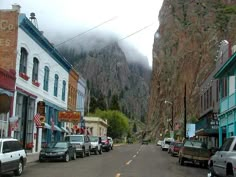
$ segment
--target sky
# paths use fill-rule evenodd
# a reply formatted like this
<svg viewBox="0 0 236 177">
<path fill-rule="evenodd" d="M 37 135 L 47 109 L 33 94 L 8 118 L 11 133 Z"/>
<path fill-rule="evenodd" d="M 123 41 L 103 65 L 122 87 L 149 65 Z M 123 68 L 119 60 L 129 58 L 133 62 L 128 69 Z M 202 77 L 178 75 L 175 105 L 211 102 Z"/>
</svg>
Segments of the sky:
<svg viewBox="0 0 236 177">
<path fill-rule="evenodd" d="M 130 44 L 146 57 L 147 55 L 149 65 L 152 66 L 152 48 L 154 40 L 154 36 L 159 26 L 158 17 L 159 11 L 164 0 L 97 0 L 0 0 L 0 9 L 11 9 L 11 4 L 19 4 L 21 7 L 21 13 L 25 13 L 28 18 L 33 11 L 36 15 L 38 26 L 40 30 L 44 31 L 45 36 L 48 37 L 47 35 L 52 36 L 54 31 L 63 34 L 67 34 L 68 38 L 72 38 L 86 31 L 91 30 L 87 33 L 92 33 L 98 31 L 107 33 L 111 32 L 118 36 L 118 39 L 127 38 L 121 41 Z M 61 43 L 68 39 L 58 39 L 57 43 Z M 77 37 L 82 38 L 83 34 Z M 131 37 L 125 38 L 130 35 Z M 95 29 L 89 30 L 95 27 Z"/>
</svg>

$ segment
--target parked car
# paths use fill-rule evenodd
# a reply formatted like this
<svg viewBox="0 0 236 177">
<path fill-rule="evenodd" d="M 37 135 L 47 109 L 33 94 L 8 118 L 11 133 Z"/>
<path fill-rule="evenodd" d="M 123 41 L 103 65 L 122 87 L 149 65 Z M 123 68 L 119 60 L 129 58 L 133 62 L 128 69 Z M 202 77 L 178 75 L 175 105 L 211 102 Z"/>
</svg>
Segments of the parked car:
<svg viewBox="0 0 236 177">
<path fill-rule="evenodd" d="M 162 140 L 158 140 L 157 142 L 157 146 L 161 146 L 163 141 Z"/>
<path fill-rule="evenodd" d="M 103 136 L 101 137 L 102 141 L 102 150 L 107 152 L 110 151 L 111 147 L 111 145 L 107 136 Z"/>
<path fill-rule="evenodd" d="M 236 168 L 235 170 L 236 164 L 236 136 L 234 136 L 229 138 L 228 138 L 218 150 L 209 160 L 208 165 L 209 169 L 209 173 L 208 175 L 209 177 L 218 176 L 226 177 L 227 176 L 232 176 L 230 177 L 236 176 Z"/>
<path fill-rule="evenodd" d="M 93 153 L 97 155 L 98 153 L 101 154 L 102 154 L 102 142 L 101 137 L 95 136 L 89 136 L 91 143 L 91 152 L 95 152 Z"/>
<path fill-rule="evenodd" d="M 164 138 L 164 139 L 161 146 L 162 151 L 170 149 L 169 148 L 169 146 L 171 142 L 174 142 L 174 139 L 172 138 Z"/>
<path fill-rule="evenodd" d="M 110 145 L 111 150 L 113 150 L 113 139 L 110 137 L 108 137 L 108 138 Z"/>
<path fill-rule="evenodd" d="M 167 151 L 169 154 L 170 154 L 173 149 L 175 142 L 174 140 L 173 142 L 171 142 Z"/>
<path fill-rule="evenodd" d="M 76 148 L 76 152 L 77 156 L 81 156 L 82 158 L 86 156 L 84 155 L 90 156 L 91 147 L 91 143 L 89 137 L 87 135 L 77 134 L 75 135 L 68 135 L 65 137 L 65 141 L 72 143 Z"/>
<path fill-rule="evenodd" d="M 7 138 L 1 138 L 0 141 L 0 158 L 1 162 L 0 169 L 0 174 L 11 171 L 13 171 L 15 176 L 20 176 L 22 173 L 26 164 L 27 159 L 26 157 L 26 153 L 19 141 L 17 139 Z"/>
<path fill-rule="evenodd" d="M 184 162 L 187 161 L 191 162 L 195 164 L 197 163 L 201 166 L 203 166 L 207 167 L 209 158 L 210 158 L 210 154 L 207 148 L 207 145 L 203 142 L 196 140 L 186 140 L 183 144 L 179 151 L 179 163 L 180 165 L 184 165 Z"/>
<path fill-rule="evenodd" d="M 150 140 L 145 138 L 143 139 L 142 140 L 142 144 L 144 144 L 148 145 L 149 141 Z"/>
<path fill-rule="evenodd" d="M 184 143 L 179 142 L 175 142 L 172 148 L 171 149 L 170 154 L 173 156 L 178 156 L 179 155 L 179 151 L 183 144 Z"/>
<path fill-rule="evenodd" d="M 39 161 L 41 162 L 51 160 L 62 160 L 66 162 L 68 162 L 72 159 L 75 160 L 76 158 L 76 150 L 75 146 L 74 146 L 69 142 L 65 142 L 59 141 L 61 142 L 57 142 L 50 144 L 46 147 L 41 150 L 39 156 Z"/>
</svg>

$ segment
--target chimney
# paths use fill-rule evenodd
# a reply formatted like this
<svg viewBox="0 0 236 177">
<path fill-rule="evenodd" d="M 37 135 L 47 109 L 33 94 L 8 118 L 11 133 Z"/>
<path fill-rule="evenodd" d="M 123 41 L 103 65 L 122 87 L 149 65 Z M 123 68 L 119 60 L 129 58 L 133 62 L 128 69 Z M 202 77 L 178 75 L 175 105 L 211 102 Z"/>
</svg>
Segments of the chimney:
<svg viewBox="0 0 236 177">
<path fill-rule="evenodd" d="M 17 4 L 13 4 L 12 6 L 12 10 L 14 10 L 18 12 L 19 14 L 20 12 L 20 10 L 21 6 Z"/>
</svg>

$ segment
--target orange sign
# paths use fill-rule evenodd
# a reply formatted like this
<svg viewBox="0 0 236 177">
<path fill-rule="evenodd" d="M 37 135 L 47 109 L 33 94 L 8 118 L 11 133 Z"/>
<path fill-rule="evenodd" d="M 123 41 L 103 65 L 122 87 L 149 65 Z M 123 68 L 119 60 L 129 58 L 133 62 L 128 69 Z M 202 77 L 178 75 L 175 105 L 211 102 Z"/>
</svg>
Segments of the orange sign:
<svg viewBox="0 0 236 177">
<path fill-rule="evenodd" d="M 58 119 L 61 123 L 61 121 L 67 122 L 71 122 L 78 121 L 79 123 L 81 115 L 80 112 L 74 111 L 60 111 L 58 114 Z"/>
</svg>

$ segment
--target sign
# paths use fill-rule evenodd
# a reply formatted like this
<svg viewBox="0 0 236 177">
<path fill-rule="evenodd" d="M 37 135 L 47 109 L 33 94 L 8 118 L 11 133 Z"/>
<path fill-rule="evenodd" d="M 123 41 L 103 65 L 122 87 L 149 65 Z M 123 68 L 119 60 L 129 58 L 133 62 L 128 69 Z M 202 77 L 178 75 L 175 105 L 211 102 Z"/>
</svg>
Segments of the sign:
<svg viewBox="0 0 236 177">
<path fill-rule="evenodd" d="M 81 113 L 76 111 L 59 111 L 58 116 L 58 121 L 63 122 L 61 121 L 66 122 L 75 122 L 75 121 L 79 122 L 81 117 Z"/>
<path fill-rule="evenodd" d="M 41 114 L 40 115 L 40 116 L 44 116 L 45 118 L 45 102 L 43 101 L 39 101 L 37 104 L 37 113 Z"/>
<path fill-rule="evenodd" d="M 1 104 L 0 109 L 0 114 L 3 113 L 8 113 L 10 109 L 10 97 L 6 94 L 0 94 L 0 106 Z"/>
</svg>

